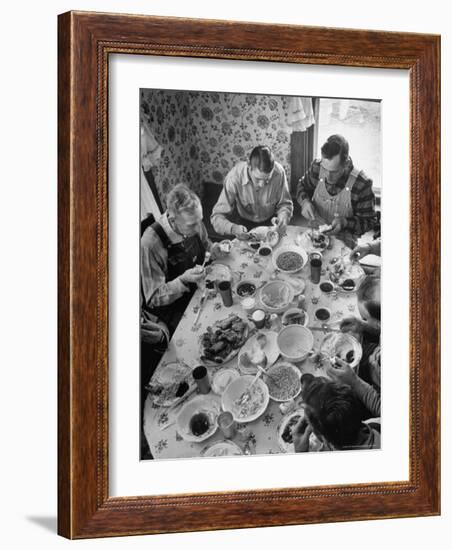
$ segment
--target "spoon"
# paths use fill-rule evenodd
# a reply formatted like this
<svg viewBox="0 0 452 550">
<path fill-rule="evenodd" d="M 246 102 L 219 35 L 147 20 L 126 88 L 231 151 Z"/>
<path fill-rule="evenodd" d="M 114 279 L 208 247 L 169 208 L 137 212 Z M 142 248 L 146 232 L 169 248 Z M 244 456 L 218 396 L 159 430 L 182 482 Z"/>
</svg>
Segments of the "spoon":
<svg viewBox="0 0 452 550">
<path fill-rule="evenodd" d="M 256 382 L 258 378 L 263 374 L 261 373 L 265 373 L 264 367 L 267 365 L 268 361 L 267 357 L 264 353 L 264 357 L 261 364 L 257 366 L 258 371 L 257 372 L 253 379 L 246 390 L 242 395 L 239 402 L 241 406 L 247 403 L 251 397 L 251 389 Z"/>
</svg>

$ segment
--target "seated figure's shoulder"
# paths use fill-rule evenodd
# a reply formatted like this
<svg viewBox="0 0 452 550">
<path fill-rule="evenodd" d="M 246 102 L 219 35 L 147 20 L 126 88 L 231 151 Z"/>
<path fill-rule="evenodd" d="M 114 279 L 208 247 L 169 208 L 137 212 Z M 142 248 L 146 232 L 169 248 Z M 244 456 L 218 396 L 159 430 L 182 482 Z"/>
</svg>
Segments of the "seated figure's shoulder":
<svg viewBox="0 0 452 550">
<path fill-rule="evenodd" d="M 236 163 L 227 174 L 224 181 L 224 185 L 228 187 L 232 187 L 240 183 L 243 179 L 247 177 L 247 162 L 243 161 L 239 161 L 241 162 Z"/>
<path fill-rule="evenodd" d="M 160 240 L 154 228 L 150 224 L 146 229 L 141 237 L 141 244 L 142 248 L 153 248 Z"/>
<path fill-rule="evenodd" d="M 358 176 L 357 178 L 360 182 L 363 189 L 371 189 L 373 185 L 373 180 L 368 176 L 364 170 L 358 170 Z"/>
</svg>

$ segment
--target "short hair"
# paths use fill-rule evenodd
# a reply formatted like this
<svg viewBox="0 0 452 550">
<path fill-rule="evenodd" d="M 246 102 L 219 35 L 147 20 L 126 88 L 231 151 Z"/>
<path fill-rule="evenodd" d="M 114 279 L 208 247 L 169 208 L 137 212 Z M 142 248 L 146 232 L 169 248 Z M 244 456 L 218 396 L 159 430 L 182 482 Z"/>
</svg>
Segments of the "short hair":
<svg viewBox="0 0 452 550">
<path fill-rule="evenodd" d="M 194 212 L 196 208 L 202 206 L 199 197 L 183 183 L 179 183 L 168 194 L 166 201 L 167 207 L 170 213 L 177 214 L 184 212 Z"/>
<path fill-rule="evenodd" d="M 381 309 L 380 286 L 380 277 L 373 275 L 367 275 L 364 279 L 358 289 L 357 294 L 358 300 L 362 302 L 373 319 L 380 321 L 381 319 Z"/>
<path fill-rule="evenodd" d="M 339 154 L 342 165 L 348 160 L 349 156 L 349 145 L 347 140 L 341 135 L 336 134 L 328 137 L 327 141 L 324 144 L 321 149 L 321 156 L 329 160 Z"/>
<path fill-rule="evenodd" d="M 259 145 L 254 148 L 251 152 L 250 157 L 250 163 L 255 165 L 261 172 L 268 174 L 273 170 L 274 164 L 274 158 L 273 154 L 271 150 L 268 146 L 263 145 Z"/>
<path fill-rule="evenodd" d="M 362 406 L 358 398 L 350 386 L 325 379 L 314 380 L 303 393 L 303 398 L 306 404 L 306 411 L 307 417 L 315 432 L 321 435 L 330 443 L 338 449 L 355 446 L 362 427 Z"/>
</svg>

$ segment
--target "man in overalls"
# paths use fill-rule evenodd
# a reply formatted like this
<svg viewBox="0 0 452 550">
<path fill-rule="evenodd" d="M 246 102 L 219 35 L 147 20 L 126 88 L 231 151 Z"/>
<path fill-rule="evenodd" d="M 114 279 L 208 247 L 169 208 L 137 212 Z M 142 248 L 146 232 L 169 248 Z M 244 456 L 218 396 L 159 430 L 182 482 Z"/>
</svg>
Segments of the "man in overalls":
<svg viewBox="0 0 452 550">
<path fill-rule="evenodd" d="M 145 230 L 141 239 L 141 279 L 142 309 L 155 316 L 168 327 L 170 336 L 173 334 L 198 284 L 204 277 L 204 270 L 201 266 L 204 261 L 206 251 L 218 252 L 208 239 L 207 233 L 202 221 L 202 207 L 198 196 L 183 184 L 177 184 L 167 196 L 167 211 L 155 222 Z"/>
<path fill-rule="evenodd" d="M 375 198 L 372 188 L 372 180 L 354 166 L 349 154 L 349 144 L 343 136 L 337 134 L 329 137 L 321 149 L 321 160 L 314 160 L 309 170 L 300 181 L 297 193 L 297 199 L 301 207 L 301 213 L 308 221 L 321 225 L 325 224 L 333 226 L 329 233 L 335 235 L 351 248 L 355 247 L 359 236 L 372 229 L 375 223 Z"/>
<path fill-rule="evenodd" d="M 280 233 L 283 233 L 293 214 L 293 205 L 288 186 L 286 174 L 283 166 L 274 160 L 273 154 L 269 147 L 262 145 L 257 145 L 251 152 L 249 162 L 241 161 L 236 164 L 225 177 L 223 189 L 217 202 L 212 211 L 211 219 L 212 225 L 217 233 L 224 235 L 233 235 L 241 240 L 245 240 L 249 237 L 248 231 L 262 225 L 270 225 L 274 217 Z"/>
</svg>

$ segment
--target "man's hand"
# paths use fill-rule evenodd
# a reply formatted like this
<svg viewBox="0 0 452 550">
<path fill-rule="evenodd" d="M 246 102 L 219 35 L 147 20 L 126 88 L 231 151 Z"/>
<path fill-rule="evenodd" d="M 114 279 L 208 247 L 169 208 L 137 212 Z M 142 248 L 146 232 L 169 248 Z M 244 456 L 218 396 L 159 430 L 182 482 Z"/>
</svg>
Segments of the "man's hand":
<svg viewBox="0 0 452 550">
<path fill-rule="evenodd" d="M 307 199 L 305 199 L 301 204 L 301 212 L 302 216 L 308 220 L 315 220 L 316 216 L 315 208 L 312 202 Z"/>
<path fill-rule="evenodd" d="M 347 224 L 347 219 L 344 217 L 335 217 L 332 221 L 331 225 L 331 229 L 326 233 L 332 234 L 336 234 L 341 232 L 346 228 Z"/>
<path fill-rule="evenodd" d="M 339 329 L 343 332 L 350 332 L 355 333 L 362 334 L 365 328 L 365 322 L 362 320 L 355 317 L 347 317 L 341 321 Z"/>
<path fill-rule="evenodd" d="M 233 225 L 232 229 L 232 233 L 237 239 L 242 240 L 247 240 L 249 239 L 249 235 L 247 230 L 245 226 L 241 225 Z"/>
<path fill-rule="evenodd" d="M 203 279 L 205 274 L 205 270 L 200 266 L 196 266 L 189 269 L 184 272 L 180 277 L 183 283 L 192 283 L 197 284 Z"/>
<path fill-rule="evenodd" d="M 211 247 L 210 251 L 212 260 L 225 258 L 228 254 L 227 252 L 223 250 L 220 244 L 221 243 L 214 243 Z"/>
<path fill-rule="evenodd" d="M 295 452 L 309 452 L 309 438 L 313 431 L 312 427 L 305 417 L 303 416 L 296 425 L 292 428 L 292 435 L 294 446 Z"/>
<path fill-rule="evenodd" d="M 281 212 L 276 219 L 276 226 L 278 230 L 278 231 L 281 235 L 285 233 L 289 220 L 288 216 L 286 212 Z"/>
<path fill-rule="evenodd" d="M 360 245 L 356 247 L 351 251 L 350 255 L 350 259 L 356 261 L 361 258 L 365 257 L 366 255 L 370 254 L 370 246 L 367 244 L 363 245 Z"/>
<path fill-rule="evenodd" d="M 357 376 L 355 372 L 348 363 L 337 357 L 335 359 L 335 366 L 327 365 L 325 368 L 327 375 L 335 382 L 337 382 L 353 387 L 356 382 Z"/>
</svg>

